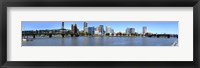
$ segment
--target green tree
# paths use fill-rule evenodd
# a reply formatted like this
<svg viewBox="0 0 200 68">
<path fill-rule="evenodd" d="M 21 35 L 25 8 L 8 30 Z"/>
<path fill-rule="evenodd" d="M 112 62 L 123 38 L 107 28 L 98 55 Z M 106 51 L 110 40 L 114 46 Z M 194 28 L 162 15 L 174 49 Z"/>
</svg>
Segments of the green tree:
<svg viewBox="0 0 200 68">
<path fill-rule="evenodd" d="M 126 36 L 128 34 L 124 33 L 123 32 L 123 36 Z"/>
<path fill-rule="evenodd" d="M 133 33 L 131 33 L 131 36 L 135 36 L 135 34 Z"/>
<path fill-rule="evenodd" d="M 130 36 L 130 34 L 126 34 L 129 36 Z"/>
<path fill-rule="evenodd" d="M 80 32 L 80 35 L 83 36 L 86 34 L 84 32 Z"/>
<path fill-rule="evenodd" d="M 119 35 L 122 36 L 122 34 L 123 33 L 119 32 Z"/>
<path fill-rule="evenodd" d="M 114 33 L 110 34 L 113 36 L 114 36 Z"/>
<path fill-rule="evenodd" d="M 106 36 L 109 36 L 110 34 L 111 33 L 106 33 Z"/>
<path fill-rule="evenodd" d="M 89 36 L 93 34 L 89 33 L 88 33 Z"/>
<path fill-rule="evenodd" d="M 87 32 L 85 32 L 85 36 L 88 36 L 90 34 Z"/>
</svg>

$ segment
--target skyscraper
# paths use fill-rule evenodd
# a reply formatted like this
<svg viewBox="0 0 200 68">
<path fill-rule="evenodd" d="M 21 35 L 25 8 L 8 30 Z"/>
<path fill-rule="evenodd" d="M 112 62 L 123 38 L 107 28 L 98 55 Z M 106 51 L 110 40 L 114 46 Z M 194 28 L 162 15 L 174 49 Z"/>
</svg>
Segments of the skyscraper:
<svg viewBox="0 0 200 68">
<path fill-rule="evenodd" d="M 84 32 L 88 32 L 88 27 L 85 27 L 84 30 Z"/>
<path fill-rule="evenodd" d="M 114 33 L 114 28 L 113 30 L 110 26 L 106 26 L 106 30 L 105 33 L 111 33 L 109 34 Z"/>
<path fill-rule="evenodd" d="M 143 26 L 143 34 L 144 36 L 147 32 L 147 27 L 145 26 Z"/>
<path fill-rule="evenodd" d="M 83 27 L 84 32 L 88 32 L 86 31 L 87 29 L 87 22 L 84 22 Z"/>
<path fill-rule="evenodd" d="M 126 34 L 130 34 L 130 28 L 126 28 Z"/>
<path fill-rule="evenodd" d="M 96 26 L 94 29 L 94 34 L 98 34 L 99 36 L 100 33 L 99 28 L 100 30 L 99 26 Z"/>
<path fill-rule="evenodd" d="M 62 26 L 61 29 L 64 29 L 64 22 L 62 22 Z"/>
<path fill-rule="evenodd" d="M 130 33 L 135 33 L 135 28 L 130 28 Z"/>
<path fill-rule="evenodd" d="M 101 34 L 104 34 L 104 29 L 103 25 L 99 25 L 99 30 Z"/>
<path fill-rule="evenodd" d="M 77 26 L 76 24 L 72 24 L 71 27 L 72 33 L 77 33 L 77 29 L 78 31 Z"/>
<path fill-rule="evenodd" d="M 114 33 L 114 29 L 111 28 L 111 33 Z"/>
<path fill-rule="evenodd" d="M 88 33 L 92 35 L 94 34 L 94 27 L 88 27 Z"/>
<path fill-rule="evenodd" d="M 126 30 L 126 34 L 136 33 L 135 32 L 135 28 L 127 28 Z"/>
<path fill-rule="evenodd" d="M 106 33 L 110 33 L 110 26 L 106 26 Z"/>
</svg>

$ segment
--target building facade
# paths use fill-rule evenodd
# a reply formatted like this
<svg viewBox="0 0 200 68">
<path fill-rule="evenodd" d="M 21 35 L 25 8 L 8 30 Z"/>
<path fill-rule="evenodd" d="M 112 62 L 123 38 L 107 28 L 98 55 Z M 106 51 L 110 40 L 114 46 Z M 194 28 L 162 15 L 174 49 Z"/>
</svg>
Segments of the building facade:
<svg viewBox="0 0 200 68">
<path fill-rule="evenodd" d="M 64 29 L 64 22 L 62 22 L 62 26 L 61 29 Z"/>
<path fill-rule="evenodd" d="M 95 31 L 94 27 L 88 27 L 88 33 L 92 35 L 94 34 L 94 29 Z"/>
<path fill-rule="evenodd" d="M 111 30 L 110 26 L 106 26 L 106 33 L 111 33 Z"/>
<path fill-rule="evenodd" d="M 143 34 L 144 36 L 147 32 L 147 27 L 145 25 L 143 28 Z"/>
<path fill-rule="evenodd" d="M 104 30 L 104 26 L 103 25 L 99 25 L 99 30 L 101 34 L 102 35 L 103 35 L 105 31 Z"/>
<path fill-rule="evenodd" d="M 83 32 L 88 32 L 88 27 L 85 27 Z"/>
<path fill-rule="evenodd" d="M 94 29 L 94 34 L 98 35 L 102 34 L 100 32 L 100 27 L 98 26 L 97 25 Z"/>
<path fill-rule="evenodd" d="M 135 33 L 135 28 L 127 28 L 126 30 L 126 34 L 130 34 Z"/>
<path fill-rule="evenodd" d="M 106 26 L 106 33 L 111 33 L 109 34 L 114 33 L 114 28 L 113 30 L 110 26 Z"/>
<path fill-rule="evenodd" d="M 87 28 L 88 30 L 87 26 L 87 22 L 84 22 L 83 27 L 84 32 L 87 32 Z"/>
<path fill-rule="evenodd" d="M 72 24 L 71 26 L 71 30 L 73 34 L 77 33 L 78 31 L 77 25 L 76 24 Z"/>
</svg>

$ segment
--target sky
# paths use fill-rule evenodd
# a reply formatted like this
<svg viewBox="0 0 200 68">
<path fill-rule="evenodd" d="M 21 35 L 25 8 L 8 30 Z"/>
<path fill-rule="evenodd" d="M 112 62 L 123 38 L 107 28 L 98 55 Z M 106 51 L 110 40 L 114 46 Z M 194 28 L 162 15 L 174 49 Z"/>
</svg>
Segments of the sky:
<svg viewBox="0 0 200 68">
<path fill-rule="evenodd" d="M 88 21 L 88 22 L 86 21 L 88 25 L 88 27 L 93 27 L 93 26 L 95 27 L 100 25 L 104 25 L 104 30 L 106 30 L 106 26 L 110 26 L 113 30 L 114 28 L 114 32 L 125 32 L 126 28 L 135 28 L 135 32 L 140 33 L 142 33 L 142 27 L 145 26 L 147 27 L 147 32 L 153 33 L 164 34 L 162 33 L 171 34 L 178 34 L 178 21 Z M 25 30 L 38 30 L 55 29 L 60 29 L 61 27 L 62 21 L 22 21 L 22 28 L 23 32 Z M 85 21 L 67 21 L 63 23 L 65 24 L 64 27 L 66 29 L 70 29 L 71 31 L 71 24 L 77 24 L 77 26 L 79 30 L 83 30 L 83 24 Z"/>
</svg>

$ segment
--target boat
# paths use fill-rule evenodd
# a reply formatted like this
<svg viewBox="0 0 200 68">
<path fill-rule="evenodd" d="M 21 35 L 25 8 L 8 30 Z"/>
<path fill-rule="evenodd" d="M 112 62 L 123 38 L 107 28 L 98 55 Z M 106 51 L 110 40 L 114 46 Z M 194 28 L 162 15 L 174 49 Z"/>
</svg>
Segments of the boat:
<svg viewBox="0 0 200 68">
<path fill-rule="evenodd" d="M 29 39 L 27 38 L 28 39 L 24 38 L 23 37 L 22 41 L 33 41 L 33 39 Z"/>
</svg>

